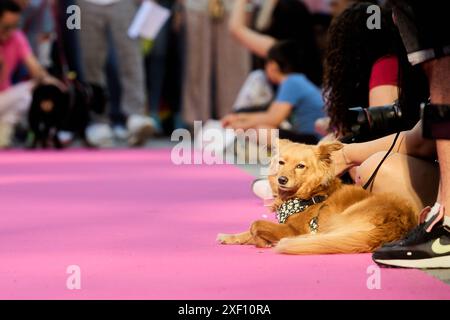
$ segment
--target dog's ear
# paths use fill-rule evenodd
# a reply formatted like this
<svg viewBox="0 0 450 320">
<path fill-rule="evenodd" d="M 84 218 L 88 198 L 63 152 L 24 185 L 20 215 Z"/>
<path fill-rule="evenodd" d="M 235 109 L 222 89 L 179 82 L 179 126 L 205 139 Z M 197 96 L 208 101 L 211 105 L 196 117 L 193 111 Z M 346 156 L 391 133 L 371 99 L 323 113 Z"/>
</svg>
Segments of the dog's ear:
<svg viewBox="0 0 450 320">
<path fill-rule="evenodd" d="M 337 141 L 332 141 L 334 142 L 326 142 L 320 143 L 317 147 L 317 154 L 320 160 L 329 163 L 331 163 L 331 154 L 334 152 L 339 150 L 343 148 L 344 146 L 341 142 Z"/>
</svg>

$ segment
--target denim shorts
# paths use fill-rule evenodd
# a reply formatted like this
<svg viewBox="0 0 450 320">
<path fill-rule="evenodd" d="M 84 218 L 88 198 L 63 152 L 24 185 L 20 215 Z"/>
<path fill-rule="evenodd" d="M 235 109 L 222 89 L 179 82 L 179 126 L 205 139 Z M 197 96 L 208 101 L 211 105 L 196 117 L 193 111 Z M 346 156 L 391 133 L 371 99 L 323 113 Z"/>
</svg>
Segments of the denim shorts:
<svg viewBox="0 0 450 320">
<path fill-rule="evenodd" d="M 389 0 L 388 3 L 392 5 L 394 18 L 396 24 L 400 32 L 403 42 L 408 53 L 408 58 L 411 64 L 415 65 L 423 63 L 430 60 L 439 58 L 450 54 L 450 24 L 449 26 L 450 15 L 448 9 L 448 1 L 444 0 Z"/>
</svg>

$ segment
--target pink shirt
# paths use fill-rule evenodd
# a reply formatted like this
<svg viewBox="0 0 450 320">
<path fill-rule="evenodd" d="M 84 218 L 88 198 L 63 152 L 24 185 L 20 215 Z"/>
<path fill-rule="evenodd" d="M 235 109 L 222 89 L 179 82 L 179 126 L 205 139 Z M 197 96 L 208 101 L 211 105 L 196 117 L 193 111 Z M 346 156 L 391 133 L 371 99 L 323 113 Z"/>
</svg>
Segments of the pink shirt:
<svg viewBox="0 0 450 320">
<path fill-rule="evenodd" d="M 13 73 L 21 62 L 23 62 L 32 52 L 28 41 L 22 31 L 16 30 L 6 42 L 0 44 L 0 91 L 3 91 L 11 86 L 11 78 Z"/>
</svg>

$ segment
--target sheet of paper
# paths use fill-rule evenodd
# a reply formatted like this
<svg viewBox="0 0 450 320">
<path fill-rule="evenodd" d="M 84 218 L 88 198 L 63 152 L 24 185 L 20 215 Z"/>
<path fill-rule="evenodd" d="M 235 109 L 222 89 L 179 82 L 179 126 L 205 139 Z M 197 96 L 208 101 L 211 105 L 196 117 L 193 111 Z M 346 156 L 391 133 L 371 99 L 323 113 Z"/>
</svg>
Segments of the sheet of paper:
<svg viewBox="0 0 450 320">
<path fill-rule="evenodd" d="M 153 40 L 155 39 L 170 16 L 170 10 L 165 8 L 158 4 L 152 1 L 143 1 L 143 2 L 136 15 L 128 31 L 128 36 L 134 39 L 140 37 L 149 40 Z"/>
</svg>

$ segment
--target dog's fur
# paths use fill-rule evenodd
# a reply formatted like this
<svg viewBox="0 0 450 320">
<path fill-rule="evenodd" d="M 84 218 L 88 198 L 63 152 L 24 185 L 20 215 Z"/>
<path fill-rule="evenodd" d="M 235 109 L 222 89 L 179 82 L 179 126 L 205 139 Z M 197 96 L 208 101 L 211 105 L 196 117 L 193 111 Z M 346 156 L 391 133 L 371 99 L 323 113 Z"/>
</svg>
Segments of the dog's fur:
<svg viewBox="0 0 450 320">
<path fill-rule="evenodd" d="M 299 144 L 280 139 L 278 157 L 273 158 L 281 161 L 274 173 L 269 179 L 274 192 L 277 196 L 273 206 L 274 211 L 285 201 L 292 198 L 308 199 L 320 195 L 326 195 L 327 199 L 321 203 L 310 206 L 305 211 L 293 215 L 288 218 L 285 224 L 280 224 L 262 220 L 253 223 L 249 231 L 234 235 L 218 234 L 218 241 L 223 244 L 249 244 L 261 247 L 268 247 L 275 246 L 275 250 L 281 253 L 294 254 L 319 254 L 372 252 L 383 244 L 400 239 L 411 229 L 416 225 L 416 217 L 412 208 L 407 201 L 391 194 L 372 194 L 358 186 L 350 185 L 343 185 L 339 179 L 335 177 L 331 154 L 341 149 L 343 145 L 338 142 L 324 143 L 314 146 Z M 319 228 L 316 234 L 310 233 L 309 222 L 318 215 Z M 288 178 L 287 184 L 281 186 L 277 179 L 282 176 Z M 301 163 L 305 168 L 297 167 Z"/>
</svg>

